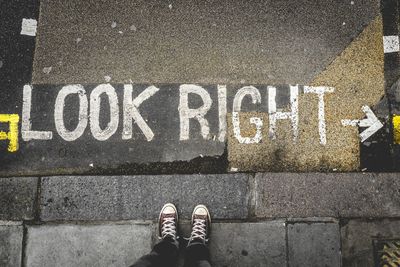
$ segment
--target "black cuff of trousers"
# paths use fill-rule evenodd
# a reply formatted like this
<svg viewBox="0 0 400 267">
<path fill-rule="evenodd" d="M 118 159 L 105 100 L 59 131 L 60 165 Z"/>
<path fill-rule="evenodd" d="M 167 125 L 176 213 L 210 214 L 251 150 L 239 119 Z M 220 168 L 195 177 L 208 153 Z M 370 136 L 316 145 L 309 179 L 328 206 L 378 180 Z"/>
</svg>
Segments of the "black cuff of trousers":
<svg viewBox="0 0 400 267">
<path fill-rule="evenodd" d="M 177 261 L 179 253 L 179 245 L 178 241 L 171 238 L 166 238 L 164 239 L 154 246 L 153 251 L 157 253 L 160 257 L 162 261 L 170 264 L 174 264 Z"/>
<path fill-rule="evenodd" d="M 193 262 L 202 261 L 210 261 L 210 255 L 208 247 L 205 244 L 201 243 L 191 243 L 186 249 L 185 257 L 185 261 Z"/>
</svg>

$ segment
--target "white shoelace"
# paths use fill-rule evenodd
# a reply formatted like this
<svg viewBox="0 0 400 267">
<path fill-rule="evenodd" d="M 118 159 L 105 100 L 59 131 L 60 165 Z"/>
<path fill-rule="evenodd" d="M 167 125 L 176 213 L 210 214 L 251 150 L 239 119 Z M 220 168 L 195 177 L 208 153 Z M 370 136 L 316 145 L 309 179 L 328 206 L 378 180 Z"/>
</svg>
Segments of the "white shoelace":
<svg viewBox="0 0 400 267">
<path fill-rule="evenodd" d="M 190 240 L 199 239 L 207 241 L 206 237 L 207 233 L 206 226 L 206 220 L 200 219 L 194 219 L 194 222 L 191 235 Z"/>
<path fill-rule="evenodd" d="M 166 217 L 168 218 L 163 218 L 162 227 L 162 238 L 164 238 L 167 236 L 169 236 L 175 239 L 176 237 L 176 229 L 175 218 L 171 217 Z"/>
</svg>

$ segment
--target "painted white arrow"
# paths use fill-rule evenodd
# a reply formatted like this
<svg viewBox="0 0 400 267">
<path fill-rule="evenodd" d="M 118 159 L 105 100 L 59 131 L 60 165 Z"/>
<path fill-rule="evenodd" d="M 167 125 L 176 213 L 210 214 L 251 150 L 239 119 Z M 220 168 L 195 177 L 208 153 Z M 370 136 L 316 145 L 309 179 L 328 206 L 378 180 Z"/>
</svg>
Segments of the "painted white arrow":
<svg viewBox="0 0 400 267">
<path fill-rule="evenodd" d="M 368 129 L 365 130 L 360 134 L 361 142 L 363 142 L 366 140 L 376 132 L 383 127 L 383 125 L 368 106 L 362 106 L 362 111 L 366 114 L 366 118 L 361 120 L 349 120 L 347 119 L 341 120 L 342 125 L 345 126 L 357 126 L 362 127 Z"/>
</svg>

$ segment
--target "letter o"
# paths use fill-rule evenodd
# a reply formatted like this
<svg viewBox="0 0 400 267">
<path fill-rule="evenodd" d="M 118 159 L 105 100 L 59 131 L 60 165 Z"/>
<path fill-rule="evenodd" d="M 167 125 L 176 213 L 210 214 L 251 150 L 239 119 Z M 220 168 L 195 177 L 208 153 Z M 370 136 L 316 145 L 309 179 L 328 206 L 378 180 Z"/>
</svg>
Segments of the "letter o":
<svg viewBox="0 0 400 267">
<path fill-rule="evenodd" d="M 94 138 L 100 141 L 105 141 L 109 139 L 117 130 L 119 122 L 119 113 L 118 98 L 114 88 L 109 84 L 103 84 L 98 86 L 91 92 L 90 99 L 90 126 L 92 134 Z M 100 97 L 104 92 L 108 97 L 110 108 L 110 121 L 105 129 L 100 129 L 100 123 L 99 119 L 100 115 L 100 103 L 101 99 Z"/>
<path fill-rule="evenodd" d="M 54 118 L 55 122 L 55 126 L 58 133 L 64 140 L 69 141 L 73 141 L 79 138 L 84 132 L 87 126 L 88 120 L 88 101 L 86 95 L 85 88 L 81 85 L 67 85 L 62 88 L 59 92 L 56 99 L 55 104 Z M 65 128 L 64 119 L 64 114 L 65 98 L 71 94 L 78 94 L 79 98 L 79 120 L 78 124 L 74 130 L 70 131 Z"/>
</svg>

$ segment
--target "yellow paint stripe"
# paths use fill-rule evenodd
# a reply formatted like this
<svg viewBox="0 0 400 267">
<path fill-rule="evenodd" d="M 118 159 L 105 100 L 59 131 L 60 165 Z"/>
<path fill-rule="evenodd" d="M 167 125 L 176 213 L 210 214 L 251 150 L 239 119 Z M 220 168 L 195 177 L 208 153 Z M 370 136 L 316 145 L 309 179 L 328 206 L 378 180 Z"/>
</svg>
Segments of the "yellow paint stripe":
<svg viewBox="0 0 400 267">
<path fill-rule="evenodd" d="M 393 126 L 394 142 L 396 144 L 400 144 L 400 115 L 394 115 L 392 120 Z"/>
<path fill-rule="evenodd" d="M 11 152 L 15 152 L 17 151 L 19 147 L 18 140 L 18 129 L 19 115 L 17 114 L 0 114 L 0 123 L 9 123 L 9 132 L 4 132 L 0 131 L 0 140 L 9 140 L 8 151 Z"/>
</svg>

